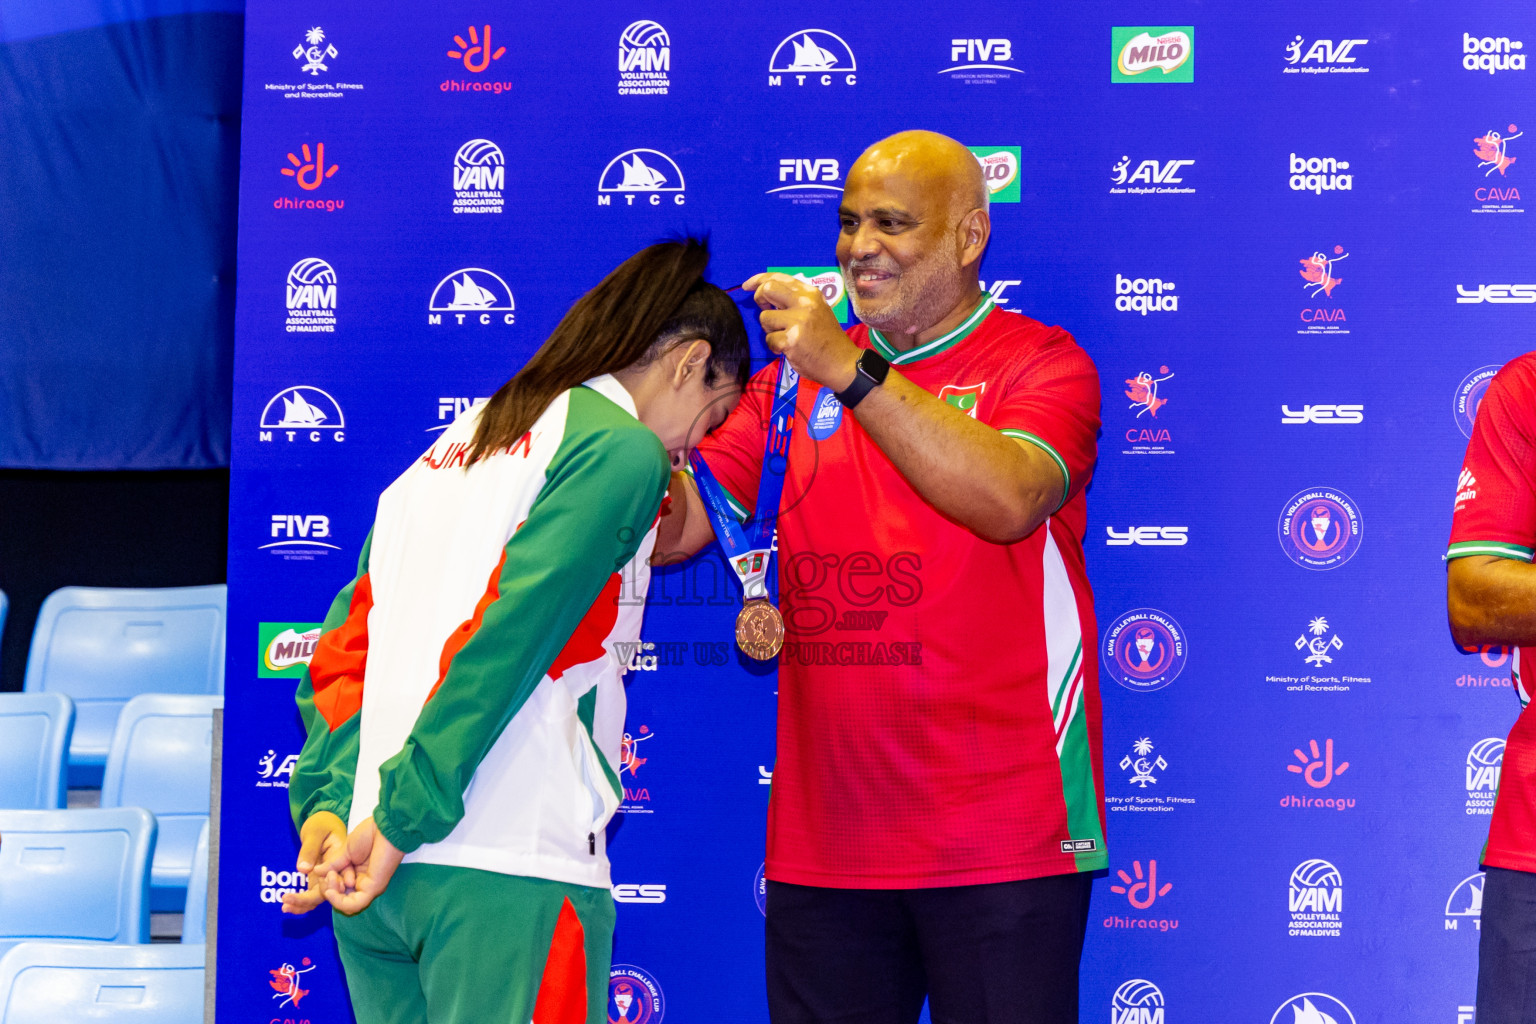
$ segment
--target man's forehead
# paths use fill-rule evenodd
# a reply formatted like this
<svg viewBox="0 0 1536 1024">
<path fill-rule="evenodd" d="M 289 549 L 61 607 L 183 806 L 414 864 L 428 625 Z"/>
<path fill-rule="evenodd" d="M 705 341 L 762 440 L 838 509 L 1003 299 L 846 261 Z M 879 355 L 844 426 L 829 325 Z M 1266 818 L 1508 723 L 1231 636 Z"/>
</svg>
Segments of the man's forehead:
<svg viewBox="0 0 1536 1024">
<path fill-rule="evenodd" d="M 850 173 L 846 181 L 840 210 L 870 217 L 891 213 L 906 215 L 922 212 L 944 201 L 944 191 L 907 173 L 867 171 L 863 173 Z"/>
</svg>

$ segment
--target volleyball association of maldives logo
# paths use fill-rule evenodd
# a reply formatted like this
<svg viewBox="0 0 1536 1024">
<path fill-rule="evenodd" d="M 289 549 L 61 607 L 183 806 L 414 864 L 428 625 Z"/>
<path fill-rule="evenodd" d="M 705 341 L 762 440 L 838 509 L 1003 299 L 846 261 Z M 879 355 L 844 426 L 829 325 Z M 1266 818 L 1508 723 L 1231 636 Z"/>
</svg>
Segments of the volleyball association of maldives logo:
<svg viewBox="0 0 1536 1024">
<path fill-rule="evenodd" d="M 770 59 L 768 82 L 770 87 L 784 85 L 791 81 L 797 86 L 845 84 L 856 85 L 856 60 L 849 44 L 840 36 L 828 30 L 811 28 L 797 31 L 784 39 L 775 49 Z"/>
<path fill-rule="evenodd" d="M 1290 875 L 1288 890 L 1288 903 L 1290 918 L 1288 933 L 1291 937 L 1337 937 L 1341 936 L 1343 884 L 1340 872 L 1332 863 L 1322 859 L 1309 859 L 1298 865 Z"/>
<path fill-rule="evenodd" d="M 1298 493 L 1287 502 L 1280 517 L 1278 527 L 1280 544 L 1287 557 L 1303 568 L 1320 571 L 1335 569 L 1350 560 L 1359 549 L 1363 533 L 1363 522 L 1355 502 L 1341 491 L 1329 488 L 1312 488 Z"/>
<path fill-rule="evenodd" d="M 630 24 L 621 32 L 618 60 L 619 80 L 618 95 L 667 95 L 670 85 L 670 39 L 664 27 L 653 20 L 640 20 Z"/>
<path fill-rule="evenodd" d="M 1272 1017 L 1271 1024 L 1357 1024 L 1355 1017 L 1345 1004 L 1333 996 L 1317 992 L 1308 992 L 1293 996 L 1279 1006 Z"/>
<path fill-rule="evenodd" d="M 1465 437 L 1471 438 L 1478 409 L 1492 380 L 1501 368 L 1502 364 L 1490 364 L 1478 368 L 1466 375 L 1458 385 L 1453 398 L 1453 416 L 1458 427 Z"/>
<path fill-rule="evenodd" d="M 333 333 L 336 328 L 337 283 L 334 269 L 324 260 L 312 257 L 299 260 L 289 271 L 286 279 L 285 302 L 287 312 L 285 325 L 287 333 Z"/>
<path fill-rule="evenodd" d="M 494 142 L 484 139 L 473 139 L 460 146 L 456 153 L 452 172 L 454 196 L 451 211 L 456 214 L 500 214 L 503 210 L 503 192 L 505 177 L 505 163 L 503 153 Z"/>
<path fill-rule="evenodd" d="M 686 184 L 681 167 L 669 156 L 656 149 L 638 148 L 625 151 L 611 160 L 600 174 L 597 201 L 599 206 L 611 206 L 615 195 L 623 195 L 626 206 L 636 205 L 637 195 L 642 197 L 641 205 L 659 206 L 663 204 L 662 194 L 669 194 L 674 205 L 684 205 Z"/>
<path fill-rule="evenodd" d="M 632 964 L 613 964 L 610 971 L 607 1006 L 607 1019 L 610 1024 L 661 1024 L 664 1014 L 664 996 L 656 979 L 648 972 Z"/>
<path fill-rule="evenodd" d="M 1131 979 L 1122 983 L 1111 996 L 1111 1024 L 1165 1024 L 1165 1000 L 1158 986 L 1146 979 Z"/>
<path fill-rule="evenodd" d="M 1506 740 L 1496 737 L 1488 737 L 1475 742 L 1469 750 L 1465 760 L 1465 787 L 1466 793 L 1465 814 L 1475 816 L 1484 816 L 1492 814 L 1498 790 L 1506 746 Z"/>
<path fill-rule="evenodd" d="M 1174 681 L 1186 666 L 1187 652 L 1183 630 L 1172 617 L 1157 609 L 1141 608 L 1127 612 L 1112 624 L 1106 632 L 1102 653 L 1106 669 L 1115 680 L 1128 689 L 1149 692 L 1165 687 Z"/>
</svg>

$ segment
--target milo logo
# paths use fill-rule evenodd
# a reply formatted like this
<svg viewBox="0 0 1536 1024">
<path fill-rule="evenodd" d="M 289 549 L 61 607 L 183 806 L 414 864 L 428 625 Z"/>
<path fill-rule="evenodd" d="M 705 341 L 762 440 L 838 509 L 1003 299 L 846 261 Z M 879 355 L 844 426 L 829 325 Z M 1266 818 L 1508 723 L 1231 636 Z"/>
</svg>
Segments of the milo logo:
<svg viewBox="0 0 1536 1024">
<path fill-rule="evenodd" d="M 1019 174 L 1021 147 L 1017 146 L 969 147 L 981 166 L 983 177 L 988 189 L 991 202 L 1001 202 L 1016 203 L 1020 201 L 1020 189 Z"/>
<path fill-rule="evenodd" d="M 287 678 L 300 676 L 309 663 L 321 634 L 322 625 L 313 623 L 259 623 L 259 638 L 261 661 L 257 673 L 259 678 Z"/>
</svg>

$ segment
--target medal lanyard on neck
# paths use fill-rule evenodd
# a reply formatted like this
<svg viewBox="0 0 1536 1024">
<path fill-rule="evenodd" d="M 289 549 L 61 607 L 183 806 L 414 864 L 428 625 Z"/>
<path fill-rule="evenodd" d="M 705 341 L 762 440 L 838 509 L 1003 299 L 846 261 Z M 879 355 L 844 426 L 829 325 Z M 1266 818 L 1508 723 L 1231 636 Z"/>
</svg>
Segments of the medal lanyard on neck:
<svg viewBox="0 0 1536 1024">
<path fill-rule="evenodd" d="M 696 450 L 691 453 L 690 462 L 700 494 L 726 558 L 741 583 L 745 600 L 767 599 L 766 579 L 771 561 L 772 544 L 787 467 L 799 373 L 780 356 L 754 515 L 744 523 L 740 523 L 712 472 Z"/>
</svg>

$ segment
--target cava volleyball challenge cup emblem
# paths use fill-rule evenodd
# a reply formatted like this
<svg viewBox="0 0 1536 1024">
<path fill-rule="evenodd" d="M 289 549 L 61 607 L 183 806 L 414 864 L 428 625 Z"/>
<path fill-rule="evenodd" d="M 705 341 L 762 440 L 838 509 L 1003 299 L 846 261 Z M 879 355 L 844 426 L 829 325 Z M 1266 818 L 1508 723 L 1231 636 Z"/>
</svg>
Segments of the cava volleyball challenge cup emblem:
<svg viewBox="0 0 1536 1024">
<path fill-rule="evenodd" d="M 1104 664 L 1109 675 L 1126 688 L 1146 692 L 1160 689 L 1172 683 L 1182 671 L 1188 658 L 1183 630 L 1172 617 L 1156 609 L 1142 608 L 1130 611 L 1118 618 L 1106 631 L 1102 652 Z"/>
<path fill-rule="evenodd" d="M 1287 502 L 1280 518 L 1278 528 L 1280 544 L 1287 557 L 1304 568 L 1320 571 L 1338 568 L 1355 555 L 1359 548 L 1363 533 L 1363 524 L 1356 503 L 1342 492 L 1328 488 L 1313 488 L 1298 493 Z"/>
</svg>

